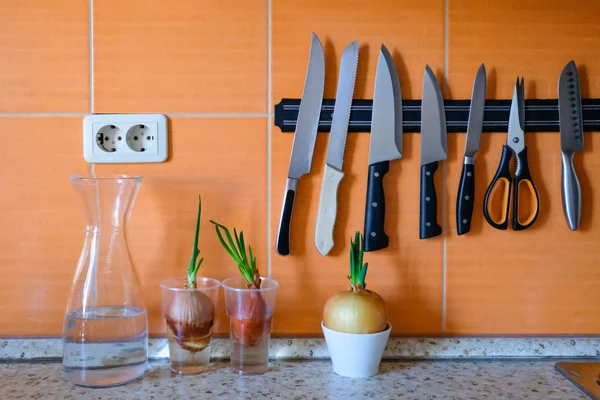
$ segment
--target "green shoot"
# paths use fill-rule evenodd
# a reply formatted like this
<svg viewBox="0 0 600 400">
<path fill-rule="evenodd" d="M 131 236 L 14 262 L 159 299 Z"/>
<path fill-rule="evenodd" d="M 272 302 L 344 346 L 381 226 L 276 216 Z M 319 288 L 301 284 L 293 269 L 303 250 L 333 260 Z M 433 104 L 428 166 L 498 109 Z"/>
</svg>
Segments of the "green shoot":
<svg viewBox="0 0 600 400">
<path fill-rule="evenodd" d="M 198 246 L 198 242 L 200 226 L 201 208 L 201 198 L 199 195 L 198 200 L 198 207 L 196 223 L 194 240 L 192 254 L 188 270 L 188 283 L 187 281 L 188 288 L 194 289 L 197 286 L 196 277 L 200 267 L 204 259 L 203 257 L 200 257 L 200 250 Z"/>
<path fill-rule="evenodd" d="M 363 288 L 367 287 L 366 286 L 365 280 L 368 267 L 368 263 L 363 264 L 364 246 L 364 239 L 361 233 L 357 231 L 353 241 L 351 237 L 350 246 L 350 274 L 349 279 L 352 286 L 357 286 Z"/>
<path fill-rule="evenodd" d="M 240 231 L 239 236 L 236 229 L 234 227 L 234 236 L 232 237 L 228 228 L 212 220 L 209 221 L 215 225 L 216 234 L 221 244 L 230 257 L 235 261 L 242 276 L 246 281 L 249 288 L 260 289 L 260 275 L 256 263 L 256 257 L 253 256 L 252 250 L 250 245 L 247 246 L 248 250 L 246 252 L 246 245 L 244 239 L 243 231 Z"/>
</svg>

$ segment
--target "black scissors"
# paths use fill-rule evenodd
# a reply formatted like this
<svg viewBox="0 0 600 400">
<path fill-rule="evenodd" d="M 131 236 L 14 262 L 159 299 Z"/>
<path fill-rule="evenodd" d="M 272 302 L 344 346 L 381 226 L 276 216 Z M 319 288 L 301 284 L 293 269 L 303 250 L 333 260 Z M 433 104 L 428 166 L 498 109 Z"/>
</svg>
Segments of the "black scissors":
<svg viewBox="0 0 600 400">
<path fill-rule="evenodd" d="M 503 146 L 502 155 L 498 169 L 486 192 L 484 203 L 484 215 L 488 223 L 496 229 L 506 230 L 508 226 L 508 218 L 510 206 L 511 194 L 513 206 L 512 215 L 512 230 L 525 230 L 534 224 L 539 214 L 539 197 L 528 168 L 528 160 L 524 137 L 525 116 L 524 97 L 524 79 L 517 79 L 511 104 L 509 120 L 507 144 Z M 520 193 L 523 187 L 528 191 L 530 201 L 528 213 L 522 218 L 519 212 Z M 516 158 L 516 170 L 513 177 L 510 170 L 510 162 L 514 154 Z M 503 210 L 500 215 L 493 213 L 495 205 L 499 201 Z M 500 199 L 498 193 L 502 193 Z"/>
</svg>

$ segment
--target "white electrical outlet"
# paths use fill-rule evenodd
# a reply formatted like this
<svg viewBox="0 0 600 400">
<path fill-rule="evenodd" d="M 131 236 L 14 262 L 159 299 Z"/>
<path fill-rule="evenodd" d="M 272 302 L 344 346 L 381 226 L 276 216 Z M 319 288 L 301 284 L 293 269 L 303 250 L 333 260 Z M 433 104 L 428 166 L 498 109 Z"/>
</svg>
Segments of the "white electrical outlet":
<svg viewBox="0 0 600 400">
<path fill-rule="evenodd" d="M 94 114 L 84 117 L 83 126 L 83 149 L 84 159 L 89 163 L 131 163 L 164 162 L 168 156 L 167 117 L 161 114 Z"/>
</svg>

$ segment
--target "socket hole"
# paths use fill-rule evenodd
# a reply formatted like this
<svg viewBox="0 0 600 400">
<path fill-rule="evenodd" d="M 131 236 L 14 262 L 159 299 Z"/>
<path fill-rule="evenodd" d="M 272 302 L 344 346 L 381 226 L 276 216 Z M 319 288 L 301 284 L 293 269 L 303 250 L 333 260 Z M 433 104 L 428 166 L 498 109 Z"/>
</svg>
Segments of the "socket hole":
<svg viewBox="0 0 600 400">
<path fill-rule="evenodd" d="M 136 124 L 129 129 L 125 138 L 125 140 L 130 149 L 136 152 L 144 152 L 149 151 L 156 150 L 156 143 L 154 133 L 148 126 L 141 124 Z"/>
<path fill-rule="evenodd" d="M 121 141 L 122 139 L 121 135 L 120 137 L 119 135 L 118 140 Z"/>
<path fill-rule="evenodd" d="M 96 134 L 96 143 L 101 150 L 105 152 L 116 152 L 120 145 L 119 141 L 121 140 L 122 134 L 121 130 L 117 126 L 113 125 L 106 125 L 101 127 Z"/>
</svg>

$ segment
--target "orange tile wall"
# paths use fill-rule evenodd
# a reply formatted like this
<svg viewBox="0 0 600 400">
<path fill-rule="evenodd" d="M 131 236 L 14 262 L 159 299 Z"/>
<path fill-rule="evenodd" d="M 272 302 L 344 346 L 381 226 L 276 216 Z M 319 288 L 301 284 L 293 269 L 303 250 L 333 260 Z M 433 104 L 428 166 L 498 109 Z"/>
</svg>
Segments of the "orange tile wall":
<svg viewBox="0 0 600 400">
<path fill-rule="evenodd" d="M 525 75 L 527 97 L 555 98 L 558 75 L 564 63 L 574 58 L 580 67 L 584 97 L 600 97 L 600 4 L 586 0 L 485 2 L 474 0 L 369 0 L 228 0 L 222 1 L 100 0 L 75 2 L 64 0 L 29 2 L 6 0 L 0 3 L 0 141 L 5 144 L 0 167 L 0 336 L 60 336 L 65 305 L 83 238 L 79 202 L 68 181 L 68 175 L 90 173 L 82 155 L 81 122 L 85 113 L 157 112 L 169 115 L 170 157 L 166 163 L 138 165 L 95 165 L 96 174 L 133 173 L 145 176 L 130 222 L 130 245 L 144 291 L 152 336 L 164 334 L 158 285 L 162 278 L 184 274 L 192 241 L 197 193 L 203 194 L 204 216 L 200 245 L 206 259 L 202 273 L 221 279 L 237 272 L 211 232 L 208 217 L 242 228 L 253 244 L 262 271 L 281 281 L 274 326 L 276 335 L 320 335 L 320 311 L 328 296 L 346 287 L 348 239 L 355 230 L 362 229 L 368 153 L 368 134 L 349 134 L 335 236 L 336 246 L 329 257 L 321 257 L 314 248 L 313 235 L 328 134 L 318 134 L 312 170 L 300 183 L 292 230 L 292 256 L 284 258 L 275 254 L 274 244 L 293 136 L 272 126 L 272 107 L 283 97 L 301 96 L 311 32 L 315 31 L 324 43 L 327 65 L 325 97 L 334 98 L 340 53 L 349 41 L 358 39 L 361 47 L 355 98 L 372 98 L 378 48 L 383 41 L 391 51 L 398 69 L 404 98 L 420 98 L 424 64 L 430 64 L 442 82 L 447 75 L 446 99 L 469 98 L 476 67 L 484 61 L 488 69 L 488 98 L 509 98 L 516 75 Z M 497 231 L 488 226 L 477 211 L 470 235 L 458 238 L 455 229 L 455 201 L 465 134 L 450 134 L 447 160 L 438 184 L 445 187 L 445 203 L 440 205 L 446 229 L 443 236 L 425 241 L 418 240 L 419 135 L 405 135 L 403 159 L 392 163 L 386 182 L 388 201 L 386 228 L 391 240 L 389 249 L 366 255 L 370 265 L 368 282 L 387 302 L 389 317 L 396 335 L 600 334 L 600 218 L 599 138 L 586 132 L 586 150 L 575 159 L 583 189 L 582 228 L 570 233 L 563 218 L 560 196 L 560 158 L 558 133 L 528 134 L 531 171 L 540 193 L 541 215 L 534 228 L 523 232 Z M 496 168 L 504 134 L 485 134 L 477 158 L 477 209 L 481 209 L 483 193 Z M 227 321 L 221 311 L 217 323 L 218 332 L 227 333 Z"/>
</svg>

